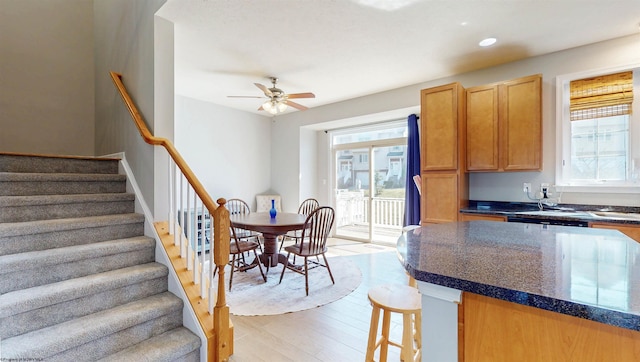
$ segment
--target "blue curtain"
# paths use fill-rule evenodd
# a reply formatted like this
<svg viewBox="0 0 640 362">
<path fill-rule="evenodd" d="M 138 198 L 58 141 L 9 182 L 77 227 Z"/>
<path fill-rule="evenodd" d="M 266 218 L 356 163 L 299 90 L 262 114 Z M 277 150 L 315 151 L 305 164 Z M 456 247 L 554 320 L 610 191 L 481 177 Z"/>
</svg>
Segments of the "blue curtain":
<svg viewBox="0 0 640 362">
<path fill-rule="evenodd" d="M 407 153 L 405 197 L 405 203 L 404 226 L 411 225 L 419 225 L 420 221 L 420 196 L 413 179 L 414 175 L 420 175 L 420 144 L 418 126 L 418 116 L 413 114 L 408 117 L 408 142 Z"/>
</svg>

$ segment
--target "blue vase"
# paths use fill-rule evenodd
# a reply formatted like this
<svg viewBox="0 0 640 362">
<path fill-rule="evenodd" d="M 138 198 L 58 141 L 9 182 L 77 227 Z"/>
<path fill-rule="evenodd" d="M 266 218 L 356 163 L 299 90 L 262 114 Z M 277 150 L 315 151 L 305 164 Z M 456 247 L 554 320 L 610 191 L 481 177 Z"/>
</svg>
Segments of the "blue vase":
<svg viewBox="0 0 640 362">
<path fill-rule="evenodd" d="M 277 211 L 275 207 L 275 200 L 272 199 L 271 202 L 272 203 L 271 208 L 269 212 L 272 219 L 276 217 Z"/>
</svg>

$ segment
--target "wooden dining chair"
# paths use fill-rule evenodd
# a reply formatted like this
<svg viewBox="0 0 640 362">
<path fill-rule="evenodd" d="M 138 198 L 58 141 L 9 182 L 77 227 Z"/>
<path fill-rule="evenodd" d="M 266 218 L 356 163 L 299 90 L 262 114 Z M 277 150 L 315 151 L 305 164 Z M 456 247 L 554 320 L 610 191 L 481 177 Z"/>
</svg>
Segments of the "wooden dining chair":
<svg viewBox="0 0 640 362">
<path fill-rule="evenodd" d="M 230 215 L 247 214 L 251 213 L 250 209 L 248 205 L 244 200 L 235 198 L 227 200 L 225 205 Z M 253 231 L 241 228 L 233 228 L 235 233 L 239 239 L 246 240 L 251 240 L 255 239 L 258 243 L 260 251 L 262 249 L 259 238 L 261 234 Z"/>
<path fill-rule="evenodd" d="M 329 234 L 334 222 L 335 212 L 333 208 L 326 206 L 316 208 L 316 209 L 310 213 L 305 222 L 302 232 L 301 238 L 299 243 L 293 245 L 285 246 L 284 249 L 287 253 L 287 261 L 291 254 L 304 258 L 304 269 L 300 268 L 293 264 L 285 263 L 280 278 L 279 283 L 281 283 L 286 270 L 289 269 L 305 276 L 305 287 L 306 295 L 309 296 L 309 283 L 308 279 L 309 271 L 319 266 L 326 267 L 333 285 L 335 282 L 325 254 L 327 250 L 327 241 Z M 309 257 L 317 257 L 322 254 L 324 265 L 319 260 L 308 260 Z M 309 267 L 310 262 L 313 265 Z"/>
<path fill-rule="evenodd" d="M 246 271 L 256 265 L 247 263 L 244 254 L 248 252 L 253 252 L 254 258 L 255 256 L 254 262 L 257 266 L 261 274 L 264 281 L 266 282 L 267 278 L 263 270 L 256 251 L 260 246 L 258 239 L 244 239 L 237 237 L 235 228 L 231 227 L 232 239 L 230 245 L 230 255 L 232 255 L 232 259 L 230 263 L 231 267 L 229 282 L 229 291 L 231 291 L 233 280 L 234 271 Z"/>
<path fill-rule="evenodd" d="M 307 216 L 313 211 L 319 207 L 319 203 L 316 199 L 312 198 L 308 198 L 301 203 L 298 209 L 298 214 L 305 215 Z M 298 243 L 302 235 L 302 230 L 294 230 L 286 233 L 282 238 L 279 251 L 280 250 L 281 252 L 285 241 L 290 240 L 294 240 L 294 244 Z"/>
<path fill-rule="evenodd" d="M 267 280 L 265 273 L 264 273 L 256 251 L 259 247 L 259 242 L 255 239 L 243 239 L 238 237 L 236 233 L 236 228 L 230 227 L 231 238 L 230 239 L 230 249 L 229 254 L 233 257 L 229 264 L 231 267 L 229 282 L 229 291 L 231 291 L 233 280 L 234 271 L 246 271 L 256 266 L 246 262 L 245 253 L 253 252 L 254 256 L 254 261 L 257 265 L 264 281 L 266 282 Z M 213 275 L 215 276 L 218 270 L 218 266 L 216 266 L 214 270 Z"/>
</svg>

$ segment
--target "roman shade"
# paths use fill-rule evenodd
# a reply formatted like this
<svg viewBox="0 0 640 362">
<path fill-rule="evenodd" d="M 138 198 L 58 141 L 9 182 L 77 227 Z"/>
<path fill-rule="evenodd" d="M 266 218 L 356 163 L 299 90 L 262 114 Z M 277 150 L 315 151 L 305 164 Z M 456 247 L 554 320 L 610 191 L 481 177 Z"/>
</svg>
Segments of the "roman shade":
<svg viewBox="0 0 640 362">
<path fill-rule="evenodd" d="M 598 118 L 629 114 L 632 114 L 633 88 L 633 75 L 632 71 L 618 73 L 571 81 L 570 84 L 570 121 Z"/>
</svg>

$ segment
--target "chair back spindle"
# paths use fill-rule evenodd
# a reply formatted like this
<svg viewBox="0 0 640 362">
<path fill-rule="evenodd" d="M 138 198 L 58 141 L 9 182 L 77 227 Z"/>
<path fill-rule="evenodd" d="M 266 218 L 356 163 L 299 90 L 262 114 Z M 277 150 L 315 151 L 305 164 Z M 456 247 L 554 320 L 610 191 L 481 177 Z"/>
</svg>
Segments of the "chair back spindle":
<svg viewBox="0 0 640 362">
<path fill-rule="evenodd" d="M 307 215 L 308 215 L 312 212 L 319 207 L 319 203 L 316 199 L 311 198 L 304 200 L 300 205 L 298 210 L 298 214 Z"/>
<path fill-rule="evenodd" d="M 226 206 L 228 211 L 229 211 L 230 215 L 244 214 L 248 214 L 250 213 L 250 209 L 248 205 L 245 201 L 240 199 L 234 198 L 235 199 L 231 199 L 227 200 L 227 202 Z"/>
</svg>

